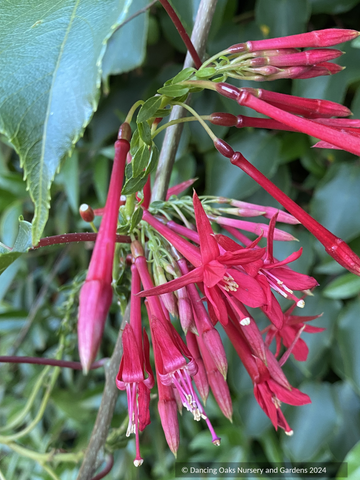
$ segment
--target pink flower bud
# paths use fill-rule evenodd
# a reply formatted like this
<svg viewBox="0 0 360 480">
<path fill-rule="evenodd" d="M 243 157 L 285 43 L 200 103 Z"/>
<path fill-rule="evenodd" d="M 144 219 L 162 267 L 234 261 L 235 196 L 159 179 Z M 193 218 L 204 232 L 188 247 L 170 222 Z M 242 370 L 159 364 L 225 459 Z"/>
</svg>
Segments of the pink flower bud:
<svg viewBox="0 0 360 480">
<path fill-rule="evenodd" d="M 344 29 L 324 29 L 301 34 L 276 38 L 254 41 L 249 41 L 245 43 L 233 45 L 225 51 L 229 54 L 233 54 L 243 52 L 252 52 L 267 49 L 290 48 L 299 48 L 324 47 L 333 46 L 357 38 L 359 34 L 356 30 Z"/>
</svg>

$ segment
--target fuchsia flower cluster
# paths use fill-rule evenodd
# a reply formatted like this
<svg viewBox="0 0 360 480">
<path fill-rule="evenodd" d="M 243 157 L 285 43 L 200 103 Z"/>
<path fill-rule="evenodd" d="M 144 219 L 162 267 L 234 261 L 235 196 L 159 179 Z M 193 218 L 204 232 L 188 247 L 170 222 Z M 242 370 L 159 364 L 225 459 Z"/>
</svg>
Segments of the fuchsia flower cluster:
<svg viewBox="0 0 360 480">
<path fill-rule="evenodd" d="M 220 334 L 216 328 L 218 322 L 235 349 L 253 383 L 255 398 L 276 429 L 280 426 L 289 436 L 293 433 L 281 409 L 282 403 L 298 406 L 310 403 L 310 398 L 289 384 L 282 367 L 292 353 L 297 361 L 306 361 L 308 349 L 301 332 L 316 333 L 323 330 L 308 323 L 322 315 L 304 316 L 293 314 L 296 307 L 303 308 L 306 298 L 318 284 L 314 278 L 294 271 L 289 265 L 301 256 L 302 249 L 281 260 L 274 258 L 273 241 L 290 241 L 295 238 L 275 226 L 278 221 L 293 224 L 302 223 L 325 247 L 327 252 L 353 273 L 360 274 L 360 260 L 343 241 L 324 228 L 250 164 L 239 152 L 234 152 L 230 145 L 215 137 L 214 146 L 236 166 L 243 169 L 291 213 L 281 212 L 273 208 L 220 197 L 211 199 L 221 207 L 210 209 L 193 193 L 193 223 L 180 212 L 181 224 L 157 211 L 150 204 L 151 188 L 149 179 L 140 195 L 143 211 L 142 222 L 131 234 L 131 298 L 130 321 L 123 331 L 123 355 L 116 381 L 118 388 L 126 391 L 129 411 L 128 435 L 134 432 L 136 439 L 135 466 L 142 465 L 139 434 L 150 422 L 150 393 L 156 378 L 159 414 L 169 448 L 176 455 L 179 445 L 178 411 L 185 407 L 197 421 L 204 420 L 209 428 L 213 443 L 220 446 L 220 441 L 203 406 L 211 390 L 223 414 L 231 421 L 232 415 L 231 395 L 226 380 L 228 365 Z M 344 119 L 351 112 L 344 106 L 323 100 L 304 99 L 258 89 L 237 88 L 225 83 L 192 80 L 183 83 L 210 88 L 271 118 L 263 119 L 219 113 L 212 114 L 208 119 L 213 124 L 238 127 L 249 126 L 300 131 L 319 138 L 321 147 L 343 148 L 356 154 L 360 154 L 359 121 Z M 130 126 L 126 123 L 121 127 L 115 147 L 115 158 L 107 202 L 86 280 L 80 294 L 79 321 L 79 352 L 84 371 L 88 371 L 96 356 L 112 297 L 112 270 L 121 191 L 126 160 L 130 146 Z M 337 50 L 319 49 L 300 52 L 297 48 L 324 47 L 355 38 L 358 32 L 331 29 L 288 37 L 238 44 L 221 53 L 233 60 L 244 54 L 245 67 L 260 75 L 279 75 L 285 71 L 288 77 L 304 78 L 338 72 L 339 68 L 328 62 L 342 53 Z M 155 369 L 154 375 L 150 359 L 150 343 L 142 318 L 141 297 L 145 298 Z M 261 332 L 248 308 L 259 308 L 268 319 L 268 326 Z M 193 183 L 189 181 L 168 190 L 167 202 Z M 250 217 L 262 215 L 269 223 L 255 223 L 226 216 L 222 213 L 234 216 Z M 278 300 L 279 294 L 293 303 L 284 313 Z M 233 237 L 214 233 L 211 222 L 220 226 Z M 243 232 L 249 232 L 257 236 L 253 241 Z M 173 325 L 176 318 L 180 320 L 178 329 Z M 261 239 L 266 239 L 266 246 L 261 246 Z M 270 348 L 274 342 L 275 355 Z"/>
</svg>

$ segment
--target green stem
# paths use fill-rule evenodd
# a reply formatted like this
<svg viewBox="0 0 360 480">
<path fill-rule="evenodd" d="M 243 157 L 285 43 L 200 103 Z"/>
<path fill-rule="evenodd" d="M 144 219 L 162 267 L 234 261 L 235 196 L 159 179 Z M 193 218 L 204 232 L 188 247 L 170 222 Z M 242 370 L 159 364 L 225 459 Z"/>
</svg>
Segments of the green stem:
<svg viewBox="0 0 360 480">
<path fill-rule="evenodd" d="M 12 421 L 0 429 L 0 433 L 1 432 L 13 429 L 20 425 L 28 414 L 41 387 L 44 379 L 51 367 L 47 365 L 43 370 L 36 382 L 33 388 L 26 404 L 22 410 L 18 413 Z"/>
<path fill-rule="evenodd" d="M 126 117 L 125 122 L 126 123 L 130 124 L 130 123 L 135 112 L 138 107 L 144 104 L 144 102 L 143 100 L 139 100 L 131 107 Z"/>
<path fill-rule="evenodd" d="M 154 138 L 161 132 L 171 126 L 176 125 L 182 123 L 190 122 L 199 121 L 198 118 L 192 117 L 182 117 L 184 118 L 177 119 L 169 122 L 156 129 L 153 135 L 152 134 L 152 138 Z M 210 120 L 210 115 L 202 115 L 204 116 L 199 117 L 205 120 Z"/>
</svg>

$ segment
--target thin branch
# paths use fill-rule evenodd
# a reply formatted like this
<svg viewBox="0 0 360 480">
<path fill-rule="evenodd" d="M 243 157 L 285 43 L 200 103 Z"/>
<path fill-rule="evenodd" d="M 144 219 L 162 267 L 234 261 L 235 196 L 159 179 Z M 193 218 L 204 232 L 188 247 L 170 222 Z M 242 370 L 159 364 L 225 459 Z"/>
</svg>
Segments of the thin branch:
<svg viewBox="0 0 360 480">
<path fill-rule="evenodd" d="M 52 366 L 56 366 L 64 368 L 70 368 L 76 370 L 82 370 L 82 366 L 80 362 L 60 360 L 49 358 L 32 357 L 22 356 L 14 356 L 10 355 L 8 356 L 0 356 L 0 363 L 8 363 L 29 364 L 48 365 Z M 109 359 L 108 358 L 104 358 L 95 362 L 91 365 L 90 369 L 96 369 L 104 366 Z"/>
<path fill-rule="evenodd" d="M 100 407 L 97 416 L 96 420 L 80 471 L 77 480 L 89 480 L 93 475 L 99 463 L 103 457 L 103 451 L 114 410 L 117 397 L 117 389 L 115 380 L 119 367 L 122 354 L 122 335 L 125 324 L 130 320 L 130 303 L 129 301 L 123 317 L 114 351 L 107 368 L 105 371 L 106 377 L 105 385 Z"/>
<path fill-rule="evenodd" d="M 36 246 L 32 247 L 29 251 L 35 250 L 39 248 L 54 245 L 62 244 L 66 244 L 75 242 L 96 241 L 98 233 L 83 232 L 85 233 L 72 233 L 42 238 Z M 120 235 L 116 235 L 116 243 L 131 243 L 131 240 L 129 236 Z"/>
<path fill-rule="evenodd" d="M 113 466 L 114 462 L 114 458 L 112 454 L 109 454 L 107 457 L 105 468 L 94 477 L 93 476 L 92 480 L 100 480 L 106 476 L 111 470 Z"/>
<path fill-rule="evenodd" d="M 165 135 L 157 169 L 152 195 L 152 201 L 165 199 L 175 158 L 183 127 L 181 123 L 168 128 Z M 197 14 L 191 38 L 192 42 L 199 54 L 200 58 L 204 58 L 206 43 L 211 23 L 218 0 L 201 0 Z M 170 121 L 177 120 L 185 116 L 185 112 L 182 107 L 174 106 L 170 117 Z M 184 64 L 184 68 L 193 66 L 192 58 L 188 52 Z"/>
<path fill-rule="evenodd" d="M 201 66 L 202 62 L 197 52 L 197 50 L 192 41 L 188 35 L 181 21 L 173 8 L 170 4 L 168 0 L 159 0 L 163 7 L 166 11 L 173 23 L 181 37 L 188 51 L 192 58 L 194 65 L 198 70 Z"/>
<path fill-rule="evenodd" d="M 132 15 L 115 28 L 113 34 L 118 30 L 135 18 L 141 14 L 146 12 L 148 10 L 154 5 L 156 4 L 158 0 L 153 0 L 153 1 L 143 8 L 139 10 Z"/>
</svg>

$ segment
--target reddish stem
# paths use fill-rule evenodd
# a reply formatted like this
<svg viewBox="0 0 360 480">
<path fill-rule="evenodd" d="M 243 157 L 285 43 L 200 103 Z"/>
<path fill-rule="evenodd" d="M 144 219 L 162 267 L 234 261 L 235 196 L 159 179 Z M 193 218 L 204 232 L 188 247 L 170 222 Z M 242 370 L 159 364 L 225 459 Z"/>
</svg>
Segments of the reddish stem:
<svg viewBox="0 0 360 480">
<path fill-rule="evenodd" d="M 193 44 L 182 23 L 178 16 L 168 1 L 169 0 L 159 0 L 162 5 L 168 14 L 173 23 L 180 35 L 194 62 L 196 68 L 198 69 L 202 66 L 202 62 Z"/>
<path fill-rule="evenodd" d="M 76 370 L 83 370 L 80 362 L 60 360 L 48 358 L 31 357 L 23 356 L 0 356 L 0 363 L 17 363 L 32 364 L 45 365 L 56 366 L 64 368 L 70 368 Z M 105 358 L 93 363 L 89 369 L 96 369 L 102 367 L 108 360 L 108 358 Z"/>
<path fill-rule="evenodd" d="M 90 480 L 100 480 L 106 476 L 111 470 L 113 468 L 114 462 L 114 458 L 112 454 L 108 454 L 107 456 L 105 468 L 94 477 Z"/>
<path fill-rule="evenodd" d="M 70 233 L 68 234 L 59 235 L 42 238 L 38 244 L 29 250 L 34 250 L 43 247 L 54 245 L 69 243 L 77 242 L 94 241 L 96 240 L 98 233 Z M 130 243 L 131 241 L 130 236 L 116 235 L 116 242 L 121 243 Z"/>
</svg>

